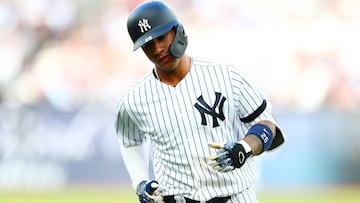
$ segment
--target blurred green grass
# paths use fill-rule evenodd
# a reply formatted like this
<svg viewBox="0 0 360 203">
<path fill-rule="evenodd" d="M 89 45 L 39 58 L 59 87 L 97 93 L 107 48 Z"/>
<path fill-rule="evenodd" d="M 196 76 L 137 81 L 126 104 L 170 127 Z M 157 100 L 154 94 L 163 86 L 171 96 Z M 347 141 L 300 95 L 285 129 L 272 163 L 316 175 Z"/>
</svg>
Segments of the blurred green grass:
<svg viewBox="0 0 360 203">
<path fill-rule="evenodd" d="M 63 190 L 55 191 L 50 191 L 5 192 L 0 192 L 0 203 L 138 203 L 135 193 L 129 187 L 121 186 L 72 186 Z M 336 203 L 340 202 L 353 203 L 360 203 L 360 187 L 352 187 L 343 187 L 310 191 L 306 191 L 284 190 L 282 193 L 280 189 L 275 192 L 263 193 L 258 193 L 258 198 L 261 203 L 301 203 L 305 202 L 310 203 Z"/>
</svg>

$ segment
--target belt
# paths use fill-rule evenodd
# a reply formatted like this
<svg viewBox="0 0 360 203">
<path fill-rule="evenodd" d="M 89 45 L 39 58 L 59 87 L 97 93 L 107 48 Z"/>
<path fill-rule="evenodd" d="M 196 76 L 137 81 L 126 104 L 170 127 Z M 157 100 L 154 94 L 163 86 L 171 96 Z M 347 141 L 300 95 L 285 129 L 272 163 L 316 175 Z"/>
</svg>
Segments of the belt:
<svg viewBox="0 0 360 203">
<path fill-rule="evenodd" d="M 227 200 L 231 199 L 231 196 L 226 196 L 228 197 L 216 197 L 205 202 L 208 203 L 226 203 L 227 201 Z M 174 197 L 175 196 L 164 196 L 163 199 L 165 203 L 176 203 L 176 201 Z M 200 203 L 200 201 L 192 200 L 185 197 L 186 203 Z"/>
</svg>

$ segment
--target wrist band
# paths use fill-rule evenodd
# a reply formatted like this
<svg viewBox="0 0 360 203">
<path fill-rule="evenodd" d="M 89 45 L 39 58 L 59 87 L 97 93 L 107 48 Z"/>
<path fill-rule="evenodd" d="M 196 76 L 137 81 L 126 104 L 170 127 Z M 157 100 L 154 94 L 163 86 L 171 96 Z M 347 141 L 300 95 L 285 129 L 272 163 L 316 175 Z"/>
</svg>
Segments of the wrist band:
<svg viewBox="0 0 360 203">
<path fill-rule="evenodd" d="M 248 153 L 252 152 L 252 150 L 250 146 L 246 141 L 242 140 L 238 143 L 241 144 L 244 148 L 246 153 Z"/>
<path fill-rule="evenodd" d="M 273 140 L 273 134 L 271 130 L 268 126 L 261 124 L 256 124 L 252 126 L 247 133 L 246 136 L 250 134 L 253 134 L 260 138 L 260 139 L 262 142 L 263 146 L 262 151 L 261 153 L 269 149 Z"/>
</svg>

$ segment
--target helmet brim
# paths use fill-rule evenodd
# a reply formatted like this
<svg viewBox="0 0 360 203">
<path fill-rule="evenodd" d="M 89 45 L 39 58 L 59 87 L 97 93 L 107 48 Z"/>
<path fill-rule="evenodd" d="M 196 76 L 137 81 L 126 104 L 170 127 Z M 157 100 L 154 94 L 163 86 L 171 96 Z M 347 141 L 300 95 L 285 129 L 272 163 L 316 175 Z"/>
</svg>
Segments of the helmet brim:
<svg viewBox="0 0 360 203">
<path fill-rule="evenodd" d="M 150 41 L 157 38 L 162 35 L 170 31 L 173 27 L 177 25 L 179 23 L 176 21 L 172 21 L 161 27 L 153 29 L 149 31 L 143 35 L 137 40 L 136 40 L 134 44 L 133 51 L 136 51 L 137 49 L 145 44 Z"/>
</svg>

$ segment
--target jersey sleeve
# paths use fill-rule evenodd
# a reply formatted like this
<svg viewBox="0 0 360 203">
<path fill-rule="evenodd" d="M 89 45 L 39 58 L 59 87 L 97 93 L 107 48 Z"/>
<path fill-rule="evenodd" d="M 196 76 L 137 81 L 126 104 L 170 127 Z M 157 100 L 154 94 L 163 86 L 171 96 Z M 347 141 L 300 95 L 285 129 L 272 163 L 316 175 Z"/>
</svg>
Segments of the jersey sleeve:
<svg viewBox="0 0 360 203">
<path fill-rule="evenodd" d="M 231 69 L 231 80 L 233 88 L 234 100 L 235 107 L 239 115 L 241 121 L 245 123 L 249 123 L 253 121 L 265 112 L 271 111 L 270 106 L 264 97 L 260 93 L 260 92 L 255 89 L 243 75 L 241 71 L 235 68 Z"/>
<path fill-rule="evenodd" d="M 116 120 L 115 124 L 116 132 L 122 143 L 125 147 L 128 147 L 142 144 L 145 140 L 145 138 L 144 134 L 138 127 L 134 121 L 128 113 L 129 111 L 125 104 L 126 99 L 122 99 L 120 102 L 119 109 Z"/>
<path fill-rule="evenodd" d="M 272 113 L 272 108 L 270 103 L 263 97 L 261 93 L 257 90 L 247 81 L 239 70 L 233 69 L 232 79 L 235 98 L 235 104 L 237 109 L 240 116 L 240 120 L 245 123 L 253 124 L 261 120 L 267 120 L 271 121 L 276 124 L 276 135 L 272 144 L 269 150 L 274 149 L 283 144 L 285 140 L 285 137 L 282 132 L 275 118 Z"/>
</svg>

